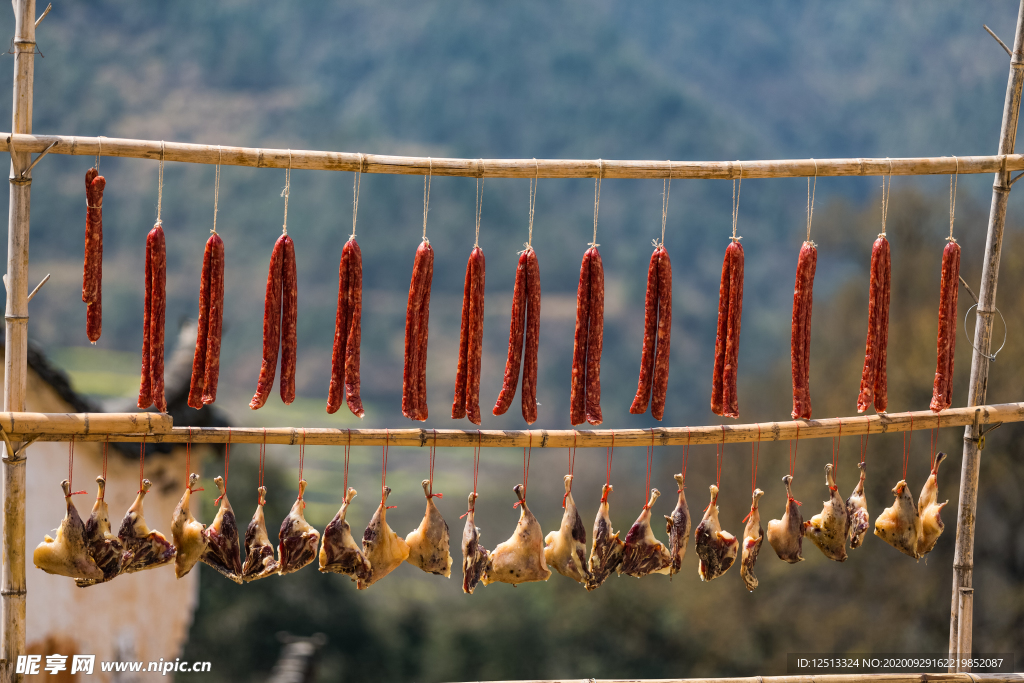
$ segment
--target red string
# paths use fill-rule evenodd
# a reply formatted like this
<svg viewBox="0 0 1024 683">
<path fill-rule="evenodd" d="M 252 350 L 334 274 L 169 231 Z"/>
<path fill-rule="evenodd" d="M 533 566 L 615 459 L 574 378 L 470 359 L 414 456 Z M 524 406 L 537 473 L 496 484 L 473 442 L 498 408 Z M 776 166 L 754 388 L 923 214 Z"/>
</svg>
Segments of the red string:
<svg viewBox="0 0 1024 683">
<path fill-rule="evenodd" d="M 351 443 L 351 429 L 348 429 L 348 442 L 344 449 L 344 483 L 343 487 L 344 495 L 347 496 L 348 488 L 348 477 Z"/>
<path fill-rule="evenodd" d="M 688 437 L 687 442 L 683 452 L 681 472 L 683 482 L 683 486 L 679 489 L 677 489 L 677 493 L 682 493 L 683 489 L 685 489 L 685 481 L 689 447 L 690 447 L 691 433 L 689 427 L 687 433 Z"/>
<path fill-rule="evenodd" d="M 863 464 L 866 460 L 866 456 L 868 437 L 870 435 L 862 435 L 860 439 L 860 462 Z"/>
<path fill-rule="evenodd" d="M 751 492 L 753 493 L 756 488 L 756 482 L 758 467 L 760 442 L 761 438 L 761 428 L 759 423 L 758 425 L 758 438 L 756 444 L 752 444 L 752 485 Z"/>
<path fill-rule="evenodd" d="M 228 481 L 230 452 L 231 438 L 231 431 L 229 427 L 228 436 L 228 441 L 225 449 L 224 472 L 224 493 L 217 497 L 214 502 L 215 505 L 219 505 L 221 500 L 226 494 L 226 490 Z"/>
<path fill-rule="evenodd" d="M 651 481 L 655 434 L 653 428 L 651 431 L 652 442 L 647 448 L 646 479 L 646 487 L 644 493 L 644 505 L 643 509 L 649 509 L 649 503 L 647 495 L 651 488 Z"/>
<path fill-rule="evenodd" d="M 107 477 L 107 455 L 109 443 L 109 437 L 108 435 L 104 443 L 102 454 L 102 476 L 105 481 Z"/>
<path fill-rule="evenodd" d="M 436 428 L 433 431 L 433 442 L 429 449 L 429 471 L 428 498 L 434 497 L 443 498 L 443 493 L 434 494 L 432 489 L 434 474 L 434 469 L 436 454 Z"/>
<path fill-rule="evenodd" d="M 68 478 L 69 490 L 72 489 L 73 477 L 74 444 L 74 438 L 73 435 L 69 443 L 69 474 Z M 84 490 L 75 492 L 73 489 L 69 495 L 78 495 L 88 493 Z"/>
<path fill-rule="evenodd" d="M 480 454 L 481 450 L 482 434 L 478 429 L 478 444 L 473 447 L 473 495 L 475 496 L 477 492 L 477 482 L 478 478 Z M 465 518 L 469 513 L 468 509 L 467 512 L 460 516 L 460 519 Z"/>
<path fill-rule="evenodd" d="M 513 506 L 514 509 L 524 502 L 526 496 L 528 481 L 530 460 L 532 455 L 532 431 L 528 432 L 529 438 L 529 446 L 524 448 L 524 469 L 522 499 L 516 502 Z"/>
<path fill-rule="evenodd" d="M 936 429 L 931 429 L 930 450 L 930 468 L 934 469 L 937 436 L 936 433 Z"/>
<path fill-rule="evenodd" d="M 910 430 L 904 432 L 903 474 L 903 480 L 906 480 L 909 458 L 909 453 L 910 441 L 912 440 L 913 422 L 913 417 L 911 414 Z"/>
<path fill-rule="evenodd" d="M 304 452 L 306 441 L 306 430 L 307 429 L 303 428 L 303 438 L 301 443 L 299 447 L 299 480 L 302 481 L 303 479 L 304 465 Z"/>
<path fill-rule="evenodd" d="M 614 449 L 615 433 L 613 429 L 611 436 L 611 443 L 610 447 L 606 448 L 606 485 L 610 485 L 610 476 Z"/>
<path fill-rule="evenodd" d="M 797 453 L 799 442 L 799 434 L 800 426 L 798 423 L 797 428 L 796 443 L 794 446 L 794 440 L 789 440 L 789 474 L 792 478 L 795 474 L 795 466 Z"/>
<path fill-rule="evenodd" d="M 386 487 L 386 477 L 388 453 L 390 437 L 389 432 L 386 428 L 386 440 L 383 449 L 382 485 L 381 490 L 381 504 L 385 509 L 392 509 L 398 506 L 385 506 L 386 499 L 384 491 Z"/>
<path fill-rule="evenodd" d="M 836 486 L 831 486 L 830 490 L 838 490 L 838 456 L 839 446 L 841 442 L 842 421 L 839 418 L 839 429 L 837 437 L 833 438 L 832 458 L 833 472 L 833 478 L 836 482 Z"/>
<path fill-rule="evenodd" d="M 722 441 L 716 449 L 716 487 L 720 487 L 720 482 L 722 466 L 722 457 L 724 453 L 725 435 L 725 426 L 722 424 Z"/>
<path fill-rule="evenodd" d="M 143 489 L 143 480 L 144 464 L 145 454 L 146 436 L 144 435 L 141 445 L 140 452 L 140 456 L 139 491 L 137 492 L 141 493 Z"/>
<path fill-rule="evenodd" d="M 192 434 L 192 428 L 189 426 L 189 439 L 186 443 L 186 466 L 185 470 L 186 478 L 186 489 L 193 493 L 206 490 L 203 488 L 192 488 L 190 485 L 190 473 L 191 467 L 190 462 L 191 456 Z"/>
<path fill-rule="evenodd" d="M 258 482 L 258 488 L 264 488 L 264 470 L 266 451 L 266 428 L 264 428 L 263 441 L 260 446 L 258 459 L 259 463 Z M 262 504 L 265 502 L 258 490 L 258 504 Z"/>
<path fill-rule="evenodd" d="M 574 466 L 577 443 L 578 432 L 574 428 L 574 440 L 573 445 L 569 452 L 569 473 L 571 477 L 574 472 Z M 567 499 L 571 492 L 573 481 L 574 480 L 570 479 L 568 489 L 563 496 L 562 506 L 563 510 L 565 508 Z"/>
</svg>

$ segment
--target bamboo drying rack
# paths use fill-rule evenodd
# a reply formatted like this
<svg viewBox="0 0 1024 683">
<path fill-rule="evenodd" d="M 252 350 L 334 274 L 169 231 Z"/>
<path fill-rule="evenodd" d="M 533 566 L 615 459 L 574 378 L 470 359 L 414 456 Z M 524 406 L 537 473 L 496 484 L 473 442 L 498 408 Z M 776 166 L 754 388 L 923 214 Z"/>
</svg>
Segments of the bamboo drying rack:
<svg viewBox="0 0 1024 683">
<path fill-rule="evenodd" d="M 1024 170 L 1024 156 L 1014 153 L 1024 73 L 1024 0 L 1019 6 L 1003 113 L 998 154 L 989 156 L 851 159 L 801 159 L 749 161 L 631 161 L 615 160 L 459 159 L 391 156 L 320 151 L 249 148 L 156 141 L 31 134 L 36 26 L 35 0 L 13 0 L 15 19 L 12 133 L 0 133 L 0 150 L 11 154 L 9 227 L 5 323 L 6 327 L 4 406 L 0 426 L 7 453 L 3 460 L 2 628 L 0 634 L 0 681 L 15 681 L 14 663 L 26 646 L 25 462 L 27 445 L 35 441 L 99 440 L 213 443 L 226 441 L 338 445 L 424 445 L 497 447 L 524 446 L 552 447 L 613 445 L 631 446 L 723 443 L 832 437 L 841 432 L 851 435 L 966 425 L 957 525 L 949 647 L 950 658 L 971 654 L 974 527 L 983 426 L 1024 420 L 1024 403 L 985 405 L 999 262 L 1012 171 Z M 995 177 L 980 291 L 968 406 L 934 414 L 926 412 L 791 422 L 643 430 L 475 431 L 471 430 L 257 429 L 174 428 L 169 416 L 148 413 L 102 414 L 25 414 L 27 377 L 28 263 L 31 168 L 49 153 L 114 156 L 204 164 L 416 175 L 523 178 L 727 179 L 993 173 Z M 1024 675 L 951 673 L 962 669 L 952 666 L 950 674 L 866 674 L 707 679 L 689 679 L 695 683 L 980 683 L 1020 683 Z"/>
</svg>

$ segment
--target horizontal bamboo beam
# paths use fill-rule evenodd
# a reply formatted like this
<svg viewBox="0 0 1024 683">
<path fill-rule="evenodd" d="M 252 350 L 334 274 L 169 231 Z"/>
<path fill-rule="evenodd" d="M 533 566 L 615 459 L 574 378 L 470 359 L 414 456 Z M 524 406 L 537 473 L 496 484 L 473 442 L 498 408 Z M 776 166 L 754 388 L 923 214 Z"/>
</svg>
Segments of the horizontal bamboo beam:
<svg viewBox="0 0 1024 683">
<path fill-rule="evenodd" d="M 880 674 L 830 674 L 767 676 L 673 679 L 565 679 L 509 681 L 492 683 L 1020 683 L 1024 682 L 1024 673 L 977 674 L 969 673 L 884 673 Z"/>
<path fill-rule="evenodd" d="M 19 428 L 10 435 L 22 440 L 37 437 L 41 441 L 94 441 L 135 442 L 142 441 L 168 443 L 256 443 L 343 446 L 349 444 L 359 446 L 388 445 L 421 447 L 435 444 L 442 447 L 536 447 L 540 448 L 585 447 L 666 445 L 691 445 L 808 439 L 890 433 L 948 427 L 961 427 L 976 422 L 980 425 L 1024 421 L 1024 402 L 969 408 L 952 408 L 937 414 L 927 411 L 823 419 L 731 425 L 614 430 L 523 430 L 518 431 L 433 429 L 250 428 L 175 427 L 171 429 L 134 430 L 132 434 L 119 429 L 101 429 L 96 420 L 101 417 L 113 418 L 110 424 L 117 424 L 118 419 L 138 419 L 136 414 L 85 414 L 85 420 L 66 420 L 63 432 L 38 419 L 35 424 L 48 429 L 44 432 L 27 429 L 34 424 L 15 413 L 14 423 Z M 8 419 L 9 413 L 0 413 L 0 423 L 6 428 Z"/>
<path fill-rule="evenodd" d="M 94 435 L 105 439 L 105 435 L 114 433 L 130 435 L 169 433 L 174 425 L 170 415 L 150 412 L 130 413 L 43 413 L 21 412 L 0 412 L 0 428 L 11 437 L 19 437 L 26 434 L 44 441 L 49 440 L 70 440 L 70 436 L 75 436 L 76 440 Z M 49 435 L 67 437 L 63 439 L 48 439 Z"/>
<path fill-rule="evenodd" d="M 569 178 L 696 179 L 770 178 L 825 176 L 875 176 L 886 175 L 973 174 L 1024 170 L 1024 155 L 944 157 L 804 159 L 728 161 L 501 159 L 468 159 L 397 156 L 321 151 L 251 148 L 130 139 L 0 133 L 0 151 L 10 151 L 12 146 L 18 152 L 44 152 L 59 154 L 112 156 L 181 162 L 271 168 L 285 168 L 355 172 L 360 169 L 367 173 L 505 178 Z"/>
</svg>

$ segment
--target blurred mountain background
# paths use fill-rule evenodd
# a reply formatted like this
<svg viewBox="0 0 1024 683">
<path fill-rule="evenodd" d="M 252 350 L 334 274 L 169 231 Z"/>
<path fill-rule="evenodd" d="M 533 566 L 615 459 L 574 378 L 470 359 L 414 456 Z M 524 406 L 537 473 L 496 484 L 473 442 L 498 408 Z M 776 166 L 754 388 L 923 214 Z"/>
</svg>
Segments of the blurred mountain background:
<svg viewBox="0 0 1024 683">
<path fill-rule="evenodd" d="M 777 0 L 734 7 L 720 3 L 516 2 L 258 4 L 233 0 L 219 3 L 59 3 L 38 29 L 34 131 L 41 133 L 157 139 L 243 146 L 480 158 L 731 159 L 992 154 L 996 151 L 1008 67 L 1006 54 L 982 29 L 983 22 L 1011 42 L 1016 18 L 1013 3 L 991 1 L 816 4 Z M 692 545 L 677 577 L 616 578 L 591 594 L 557 574 L 547 584 L 485 587 L 468 597 L 460 591 L 460 515 L 472 483 L 471 453 L 439 451 L 435 488 L 452 531 L 455 571 L 448 581 L 405 566 L 364 594 L 343 578 L 305 571 L 238 587 L 203 566 L 200 604 L 184 658 L 213 661 L 212 681 L 261 680 L 277 657 L 275 633 L 326 634 L 321 679 L 416 681 L 552 678 L 671 677 L 785 673 L 786 652 L 945 652 L 962 431 L 938 432 L 936 446 L 952 455 L 939 476 L 948 529 L 929 558 L 916 564 L 872 536 L 844 565 L 832 564 L 807 543 L 804 564 L 785 565 L 765 546 L 757 570 L 762 586 L 748 595 L 735 571 L 708 585 L 699 583 Z M 357 231 L 364 258 L 363 385 L 367 418 L 325 414 L 340 250 L 351 227 L 351 174 L 293 172 L 288 222 L 299 267 L 298 400 L 284 407 L 275 394 L 258 414 L 246 407 L 259 371 L 264 277 L 283 211 L 283 170 L 224 168 L 217 226 L 226 244 L 226 309 L 219 406 L 237 425 L 412 426 L 400 413 L 405 299 L 422 220 L 421 177 L 364 176 Z M 144 242 L 156 216 L 157 163 L 102 157 L 105 193 L 104 335 L 89 347 L 80 287 L 86 158 L 51 155 L 34 170 L 31 280 L 54 275 L 33 302 L 30 336 L 70 371 L 77 390 L 114 402 L 138 390 Z M 806 181 L 752 180 L 742 184 L 738 224 L 747 256 L 739 389 L 742 421 L 789 419 L 789 326 L 796 255 L 805 233 Z M 870 244 L 881 228 L 880 178 L 822 178 L 811 236 L 820 246 L 811 373 L 815 416 L 853 415 L 864 344 Z M 674 333 L 666 425 L 718 424 L 708 407 L 721 257 L 731 230 L 731 182 L 673 182 L 665 242 L 674 262 Z M 934 364 L 939 265 L 948 223 L 948 177 L 894 179 L 888 226 L 894 265 L 889 364 L 891 412 L 927 407 Z M 647 259 L 660 230 L 662 182 L 604 181 L 598 229 L 607 287 L 603 395 L 606 428 L 651 427 L 651 417 L 628 415 L 638 372 Z M 1024 452 L 1021 427 L 1007 426 L 992 435 L 982 461 L 976 564 L 975 650 L 1014 653 L 1024 667 Z M 543 286 L 538 428 L 566 428 L 577 266 L 592 232 L 593 181 L 547 179 L 539 185 L 534 235 Z M 465 260 L 472 246 L 475 184 L 471 179 L 434 178 L 427 231 L 436 252 L 428 368 L 430 427 L 467 426 L 447 418 L 454 381 Z M 527 234 L 528 181 L 485 182 L 480 242 L 489 262 L 481 403 L 485 428 L 523 428 L 517 405 L 500 419 L 486 410 L 500 389 L 516 255 Z M 168 330 L 195 318 L 203 246 L 213 221 L 213 167 L 168 163 L 161 215 L 168 235 Z M 1019 400 L 1024 364 L 1024 238 L 1018 196 L 1010 204 L 999 301 L 1010 330 L 990 382 L 989 402 Z M 513 532 L 512 488 L 522 477 L 522 452 L 486 450 L 482 458 L 477 522 L 489 549 Z M 963 247 L 963 276 L 975 288 L 980 273 L 992 176 L 959 178 L 955 232 Z M 391 449 L 389 524 L 403 535 L 421 518 L 428 454 L 421 449 Z M 341 504 L 342 451 L 310 447 L 306 460 L 308 519 L 321 530 Z M 625 532 L 644 504 L 644 450 L 616 449 L 611 470 L 613 524 Z M 530 472 L 530 504 L 546 530 L 558 527 L 567 451 L 537 451 Z M 892 501 L 890 489 L 902 475 L 903 437 L 889 435 L 867 443 L 869 505 L 873 518 Z M 794 492 L 808 517 L 819 510 L 832 443 L 806 440 L 798 451 Z M 722 474 L 721 519 L 734 534 L 749 507 L 747 447 L 728 446 Z M 268 522 L 274 527 L 294 500 L 298 473 L 295 449 L 270 448 Z M 783 512 L 787 444 L 764 444 L 759 475 L 764 523 Z M 355 531 L 373 514 L 381 451 L 355 448 L 349 481 L 362 492 L 348 515 Z M 588 526 L 597 508 L 605 452 L 580 450 L 574 493 Z M 235 510 L 244 520 L 255 503 L 256 449 L 236 447 L 230 482 Z M 714 477 L 715 450 L 702 446 L 688 455 L 690 513 L 698 517 Z M 682 448 L 655 452 L 652 484 L 664 492 L 654 516 L 671 512 Z M 908 481 L 916 494 L 928 474 L 929 434 L 910 439 Z M 851 437 L 838 443 L 841 490 L 853 490 L 860 443 Z M 965 404 L 971 346 L 960 335 L 953 405 Z M 209 491 L 203 519 L 214 514 Z"/>
</svg>

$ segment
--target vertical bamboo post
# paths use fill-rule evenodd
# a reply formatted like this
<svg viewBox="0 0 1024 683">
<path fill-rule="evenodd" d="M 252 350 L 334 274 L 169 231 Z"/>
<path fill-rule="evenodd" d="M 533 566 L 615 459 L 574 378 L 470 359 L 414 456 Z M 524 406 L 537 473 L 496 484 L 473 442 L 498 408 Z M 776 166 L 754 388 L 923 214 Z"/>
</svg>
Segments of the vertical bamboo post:
<svg viewBox="0 0 1024 683">
<path fill-rule="evenodd" d="M 970 656 L 970 651 L 962 652 L 961 647 L 971 648 L 972 609 L 960 609 L 965 593 L 973 600 L 973 561 L 980 454 L 978 436 L 973 425 L 965 429 L 953 573 L 949 644 L 949 657 L 955 659 Z M 1002 171 L 995 174 L 975 329 L 968 406 L 984 405 L 986 399 L 997 284 L 1007 205 L 1010 191 L 1010 172 Z M 999 141 L 998 155 L 1012 154 L 1014 150 L 1024 76 L 1024 0 L 1020 2 Z M 949 672 L 968 670 L 954 665 Z"/>
<path fill-rule="evenodd" d="M 21 411 L 25 410 L 27 375 L 27 312 L 30 179 L 20 177 L 21 169 L 27 169 L 31 154 L 17 151 L 12 156 L 10 179 L 10 197 L 5 317 L 4 410 Z M 26 645 L 25 458 L 8 451 L 3 459 L 3 516 L 2 587 L 0 594 L 2 609 L 2 628 L 0 646 L 3 656 L 1 675 L 4 682 L 22 678 L 14 672 L 17 655 L 24 654 Z M 13 0 L 15 19 L 12 133 L 32 133 L 32 121 L 35 37 L 35 0 Z"/>
</svg>

